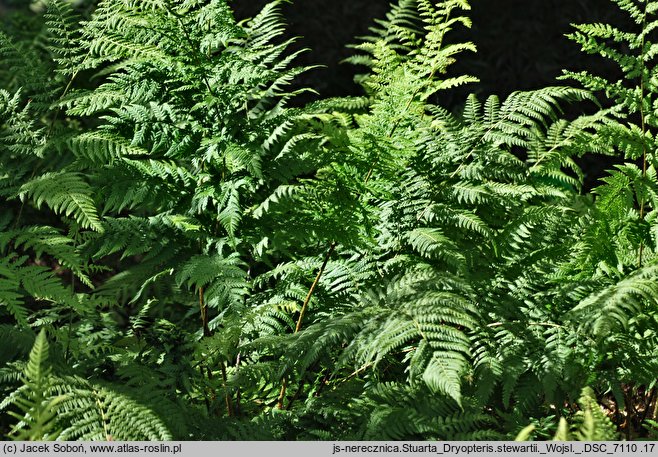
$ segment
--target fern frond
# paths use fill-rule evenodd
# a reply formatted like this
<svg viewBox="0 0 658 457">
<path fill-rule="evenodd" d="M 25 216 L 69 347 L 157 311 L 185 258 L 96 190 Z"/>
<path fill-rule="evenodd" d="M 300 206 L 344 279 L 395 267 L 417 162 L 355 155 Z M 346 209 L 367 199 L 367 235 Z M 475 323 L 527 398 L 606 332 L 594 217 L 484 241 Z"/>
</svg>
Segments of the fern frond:
<svg viewBox="0 0 658 457">
<path fill-rule="evenodd" d="M 21 195 L 31 198 L 38 208 L 44 203 L 56 213 L 74 217 L 77 223 L 84 228 L 90 228 L 100 233 L 104 231 L 92 197 L 92 189 L 81 174 L 73 172 L 61 172 L 57 173 L 47 173 L 33 179 L 21 187 L 20 191 Z"/>
<path fill-rule="evenodd" d="M 9 411 L 9 414 L 18 420 L 10 432 L 11 437 L 18 440 L 52 440 L 58 438 L 61 430 L 56 429 L 57 408 L 60 403 L 65 400 L 65 396 L 58 396 L 52 397 L 48 395 L 48 391 L 52 385 L 51 369 L 49 365 L 49 346 L 43 329 L 36 338 L 27 363 L 22 380 L 24 385 L 0 403 L 0 411 L 14 405 L 22 412 Z"/>
</svg>

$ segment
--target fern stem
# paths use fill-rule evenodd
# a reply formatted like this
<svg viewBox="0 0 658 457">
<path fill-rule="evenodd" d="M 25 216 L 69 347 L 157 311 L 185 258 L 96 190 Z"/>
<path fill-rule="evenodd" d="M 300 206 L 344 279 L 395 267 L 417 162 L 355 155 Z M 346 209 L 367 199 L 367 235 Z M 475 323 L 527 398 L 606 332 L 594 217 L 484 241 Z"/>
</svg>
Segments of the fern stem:
<svg viewBox="0 0 658 457">
<path fill-rule="evenodd" d="M 109 431 L 106 417 L 103 404 L 101 403 L 100 398 L 98 394 L 98 391 L 94 390 L 93 392 L 96 399 L 96 403 L 99 409 L 100 414 L 104 433 L 107 441 L 112 441 L 113 438 Z"/>
<path fill-rule="evenodd" d="M 287 386 L 287 380 L 285 377 L 282 382 L 281 390 L 277 399 L 277 408 L 279 409 L 283 409 L 283 401 L 285 397 Z"/>
<path fill-rule="evenodd" d="M 332 241 L 314 281 L 311 286 L 302 306 L 296 325 L 294 333 L 298 333 L 301 328 L 304 316 L 312 296 L 317 285 L 336 246 L 336 242 Z M 287 380 L 284 378 L 277 402 L 277 409 L 283 409 L 283 400 L 284 400 L 287 387 Z M 290 407 L 289 403 L 288 407 Z"/>
<path fill-rule="evenodd" d="M 645 390 L 644 401 L 644 407 L 640 423 L 644 423 L 649 413 L 653 411 L 653 405 L 656 399 L 656 392 L 655 388 L 651 388 L 647 393 Z"/>
<path fill-rule="evenodd" d="M 304 384 L 304 379 L 302 378 L 299 383 L 297 390 L 289 401 L 287 407 L 284 409 L 289 410 L 291 410 L 292 405 L 294 401 L 298 399 L 301 394 L 303 390 Z"/>
<path fill-rule="evenodd" d="M 239 385 L 236 390 L 236 400 L 235 415 L 240 416 L 241 412 L 241 390 Z M 238 352 L 236 358 L 236 363 L 235 367 L 236 375 L 238 374 L 240 368 L 241 358 L 241 354 L 242 353 Z"/>
<path fill-rule="evenodd" d="M 211 336 L 211 332 L 209 328 L 208 313 L 208 309 L 207 305 L 204 300 L 204 291 L 203 287 L 199 287 L 199 302 L 201 319 L 203 331 L 203 337 L 207 337 Z"/>
<path fill-rule="evenodd" d="M 212 384 L 213 378 L 214 378 L 212 370 L 207 364 L 205 367 L 206 371 L 206 375 L 209 382 L 210 400 L 211 401 L 207 402 L 209 415 L 210 415 L 216 402 L 217 398 L 217 394 Z M 203 365 L 202 367 L 202 377 L 203 375 Z M 222 366 L 223 369 L 223 363 Z"/>
<path fill-rule="evenodd" d="M 201 319 L 203 331 L 203 337 L 209 337 L 213 335 L 209 327 L 208 308 L 204 300 L 204 291 L 203 287 L 199 287 L 199 302 Z M 226 388 L 226 374 L 223 361 L 220 366 L 221 368 L 227 405 L 228 415 L 231 416 L 230 400 L 228 396 L 228 392 Z M 206 398 L 206 404 L 209 414 L 216 399 L 216 394 L 211 386 L 211 402 Z M 211 381 L 213 377 L 211 368 L 206 366 L 206 372 L 208 380 Z M 200 368 L 203 376 L 203 365 Z"/>
<path fill-rule="evenodd" d="M 17 228 L 20 222 L 26 202 L 27 202 L 27 198 L 26 198 L 21 201 L 21 203 L 18 214 L 12 228 L 14 230 Z M 37 167 L 35 166 L 30 176 L 27 181 L 28 182 L 32 180 L 36 174 L 37 172 Z"/>
<path fill-rule="evenodd" d="M 76 70 L 71 77 L 68 82 L 64 89 L 62 94 L 58 100 L 62 100 L 68 93 L 73 83 L 79 72 L 79 70 Z M 50 123 L 48 132 L 47 137 L 50 137 L 53 131 L 55 124 L 57 121 L 62 110 L 61 106 L 55 113 L 51 122 Z M 81 64 L 83 65 L 89 56 L 90 52 L 85 56 L 85 58 Z"/>
<path fill-rule="evenodd" d="M 336 242 L 332 241 L 330 247 L 318 272 L 314 281 L 311 286 L 300 311 L 300 315 L 299 315 L 295 330 L 296 334 L 301 328 L 302 322 L 309 303 L 316 287 L 333 252 L 336 246 Z"/>
<path fill-rule="evenodd" d="M 374 362 L 368 362 L 353 372 L 344 379 L 347 380 L 348 380 L 353 377 L 364 371 L 371 366 L 375 365 L 374 364 Z"/>
<path fill-rule="evenodd" d="M 623 425 L 626 438 L 627 442 L 631 440 L 631 434 L 632 430 L 633 418 L 635 413 L 633 403 L 633 394 L 632 396 L 633 386 L 627 386 L 627 388 L 624 392 L 625 410 L 626 413 L 625 422 Z"/>
<path fill-rule="evenodd" d="M 69 316 L 67 328 L 67 340 L 65 349 L 64 360 L 68 361 L 70 354 L 70 343 L 71 341 L 72 329 L 73 311 L 72 308 L 69 312 Z M 75 277 L 72 272 L 71 281 L 71 293 L 74 294 L 75 292 Z"/>
<path fill-rule="evenodd" d="M 204 401 L 206 408 L 206 410 L 209 416 L 211 415 L 211 406 L 210 401 L 207 394 L 207 391 L 204 391 Z M 202 378 L 205 376 L 204 367 L 203 365 L 199 365 L 199 370 Z"/>
<path fill-rule="evenodd" d="M 227 385 L 227 377 L 225 364 L 223 361 L 220 365 L 224 391 L 225 393 L 225 401 L 227 412 L 228 417 L 233 417 L 233 411 L 232 404 L 230 396 Z"/>
<path fill-rule="evenodd" d="M 415 91 L 412 94 L 404 109 L 402 111 L 400 115 L 399 115 L 387 136 L 387 138 L 391 138 L 399 126 L 404 116 L 409 109 L 413 101 L 420 91 L 421 87 L 417 87 Z M 432 70 L 428 78 L 429 81 L 431 81 L 435 74 L 435 70 Z"/>
</svg>

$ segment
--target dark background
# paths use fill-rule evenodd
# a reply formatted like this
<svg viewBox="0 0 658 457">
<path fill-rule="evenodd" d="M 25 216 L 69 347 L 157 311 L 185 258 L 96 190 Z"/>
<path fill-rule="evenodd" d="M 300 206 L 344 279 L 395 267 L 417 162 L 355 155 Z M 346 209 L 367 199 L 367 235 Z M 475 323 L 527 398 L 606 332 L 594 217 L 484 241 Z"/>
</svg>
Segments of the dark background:
<svg viewBox="0 0 658 457">
<path fill-rule="evenodd" d="M 585 69 L 613 80 L 622 77 L 617 68 L 598 56 L 589 56 L 580 51 L 580 47 L 564 35 L 573 31 L 571 24 L 590 23 L 608 23 L 633 31 L 633 26 L 610 0 L 472 0 L 469 14 L 473 23 L 472 29 L 454 30 L 451 41 L 472 41 L 477 45 L 478 53 L 463 53 L 451 70 L 455 74 L 469 74 L 479 78 L 481 82 L 441 94 L 438 102 L 449 109 L 459 109 L 469 93 L 477 93 L 481 98 L 494 94 L 504 97 L 513 91 L 536 89 L 552 85 L 573 84 L 568 81 L 556 81 L 564 69 L 579 71 Z M 389 9 L 389 0 L 296 0 L 283 8 L 289 35 L 300 37 L 296 46 L 311 49 L 298 60 L 300 64 L 324 64 L 326 68 L 315 70 L 305 76 L 302 84 L 314 88 L 323 96 L 359 95 L 361 91 L 353 81 L 354 74 L 364 70 L 341 62 L 354 51 L 345 47 L 358 41 L 354 38 L 366 34 L 376 18 L 383 18 Z M 585 189 L 590 190 L 597 185 L 597 181 L 618 159 L 591 155 L 577 160 L 585 173 Z M 234 0 L 233 5 L 238 18 L 250 17 L 256 14 L 267 0 Z M 567 108 L 575 116 L 581 107 Z"/>
<path fill-rule="evenodd" d="M 561 74 L 562 69 L 583 69 L 586 59 L 588 68 L 601 66 L 599 59 L 589 59 L 579 51 L 579 47 L 563 35 L 572 31 L 571 23 L 599 22 L 618 23 L 622 18 L 615 5 L 607 0 L 472 0 L 470 16 L 473 22 L 473 29 L 454 31 L 453 40 L 473 41 L 478 47 L 478 54 L 463 54 L 453 70 L 457 73 L 467 73 L 479 77 L 482 82 L 466 91 L 504 96 L 515 90 L 535 89 L 556 83 L 555 78 Z M 312 49 L 299 62 L 306 64 L 323 64 L 329 67 L 307 77 L 310 84 L 324 96 L 342 95 L 360 93 L 352 81 L 355 68 L 339 62 L 352 52 L 344 46 L 355 42 L 355 37 L 366 34 L 374 19 L 384 17 L 389 8 L 389 2 L 382 0 L 298 0 L 283 7 L 290 35 L 300 37 L 299 45 Z M 253 16 L 267 2 L 263 0 L 234 0 L 233 4 L 237 17 L 242 18 Z"/>
<path fill-rule="evenodd" d="M 557 80 L 563 69 L 580 70 L 587 68 L 592 72 L 616 80 L 620 76 L 615 67 L 608 64 L 601 58 L 588 56 L 581 52 L 578 46 L 564 36 L 572 30 L 571 23 L 611 23 L 626 29 L 631 28 L 612 1 L 606 0 L 472 0 L 469 15 L 474 23 L 471 30 L 455 30 L 450 41 L 473 41 L 478 49 L 477 54 L 464 53 L 452 68 L 453 74 L 470 74 L 481 79 L 479 83 L 441 94 L 438 102 L 449 109 L 459 109 L 467 94 L 473 92 L 483 97 L 494 94 L 504 97 L 512 91 L 534 89 L 550 85 L 571 83 Z M 389 8 L 389 2 L 385 0 L 296 0 L 283 6 L 283 14 L 288 24 L 288 37 L 299 37 L 295 47 L 311 49 L 297 60 L 300 65 L 322 64 L 326 67 L 314 70 L 304 75 L 299 84 L 315 89 L 323 97 L 361 94 L 360 88 L 353 82 L 354 75 L 364 69 L 340 62 L 353 52 L 345 46 L 358 42 L 355 37 L 367 34 L 375 19 L 384 17 Z M 613 162 L 600 157 L 587 157 L 580 161 L 587 175 L 586 187 L 591 188 L 595 181 Z M 239 19 L 245 19 L 256 14 L 268 0 L 232 0 L 232 5 Z M 28 8 L 31 0 L 0 0 L 0 18 L 9 19 L 9 11 Z M 95 0 L 73 0 L 83 9 L 93 4 Z"/>
<path fill-rule="evenodd" d="M 503 97 L 512 91 L 538 88 L 553 84 L 563 69 L 583 69 L 610 71 L 599 58 L 589 58 L 579 51 L 579 47 L 563 35 L 572 31 L 570 24 L 600 22 L 629 27 L 623 16 L 611 0 L 471 0 L 472 10 L 467 14 L 472 18 L 473 26 L 471 30 L 456 30 L 452 35 L 452 41 L 473 41 L 478 47 L 478 54 L 463 54 L 453 69 L 456 74 L 467 73 L 480 78 L 481 84 L 469 86 L 463 93 L 475 92 L 485 95 L 495 93 Z M 352 52 L 345 46 L 357 42 L 356 37 L 367 34 L 375 19 L 384 17 L 389 8 L 389 0 L 294 0 L 283 6 L 283 14 L 288 25 L 288 36 L 300 37 L 296 46 L 311 49 L 297 61 L 301 64 L 321 64 L 327 67 L 306 75 L 304 82 L 320 92 L 322 96 L 337 96 L 361 93 L 352 80 L 357 68 L 340 62 Z M 229 0 L 239 20 L 251 17 L 258 13 L 267 0 Z M 30 4 L 38 4 L 40 0 L 0 0 L 0 23 L 8 20 L 12 11 L 29 10 Z M 83 9 L 90 9 L 96 0 L 69 0 Z M 443 104 L 459 104 L 463 97 L 455 96 Z"/>
</svg>

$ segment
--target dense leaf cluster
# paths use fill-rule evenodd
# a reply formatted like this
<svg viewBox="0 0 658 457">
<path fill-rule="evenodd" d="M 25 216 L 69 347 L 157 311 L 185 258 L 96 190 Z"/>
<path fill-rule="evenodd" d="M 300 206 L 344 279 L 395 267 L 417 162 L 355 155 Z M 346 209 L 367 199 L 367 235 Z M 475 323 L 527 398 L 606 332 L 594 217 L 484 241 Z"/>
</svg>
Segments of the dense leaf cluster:
<svg viewBox="0 0 658 457">
<path fill-rule="evenodd" d="M 305 90 L 294 83 L 307 68 L 294 65 L 300 51 L 290 51 L 277 0 L 252 19 L 237 23 L 226 0 L 102 0 L 83 17 L 69 1 L 47 0 L 29 36 L 0 32 L 0 393 L 0 429 L 17 439 L 334 439 L 609 439 L 647 435 L 657 414 L 658 283 L 657 56 L 658 1 L 613 0 L 637 27 L 626 32 L 605 24 L 579 25 L 571 37 L 586 51 L 617 63 L 626 78 L 617 82 L 585 72 L 564 74 L 579 87 L 558 86 L 481 100 L 471 95 L 454 114 L 435 102 L 447 91 L 478 79 L 450 71 L 460 53 L 476 51 L 473 43 L 452 41 L 452 30 L 470 27 L 467 0 L 400 0 L 354 49 L 364 96 L 317 100 L 302 107 L 289 102 Z M 610 171 L 591 195 L 583 192 L 583 174 L 575 160 L 586 154 L 618 155 L 627 161 Z M 562 109 L 569 104 L 585 114 L 567 117 Z M 612 108 L 602 109 L 596 97 L 611 99 Z"/>
</svg>

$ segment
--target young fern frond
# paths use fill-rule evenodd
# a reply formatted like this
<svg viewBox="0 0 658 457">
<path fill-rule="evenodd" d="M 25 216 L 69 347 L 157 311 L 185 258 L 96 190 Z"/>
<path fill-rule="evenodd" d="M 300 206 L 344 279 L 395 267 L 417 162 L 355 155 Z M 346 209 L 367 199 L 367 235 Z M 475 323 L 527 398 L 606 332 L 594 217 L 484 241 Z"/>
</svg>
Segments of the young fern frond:
<svg viewBox="0 0 658 457">
<path fill-rule="evenodd" d="M 10 437 L 17 440 L 28 440 L 41 441 L 57 439 L 62 431 L 57 428 L 57 408 L 67 398 L 63 396 L 51 396 L 48 392 L 53 385 L 52 370 L 49 364 L 49 346 L 45 331 L 42 330 L 36 338 L 23 374 L 22 381 L 23 385 L 0 403 L 0 411 L 9 408 L 16 408 L 21 412 L 13 411 L 8 411 L 18 422 L 14 425 L 10 433 Z"/>
<path fill-rule="evenodd" d="M 94 385 L 83 379 L 75 377 L 59 377 L 54 374 L 49 364 L 49 345 L 43 329 L 36 339 L 23 375 L 23 385 L 16 390 L 0 403 L 0 410 L 17 407 L 22 413 L 8 412 L 18 420 L 11 433 L 13 439 L 26 440 L 70 440 L 74 439 L 93 440 L 169 440 L 172 436 L 162 421 L 151 411 L 130 397 L 103 387 Z"/>
</svg>

